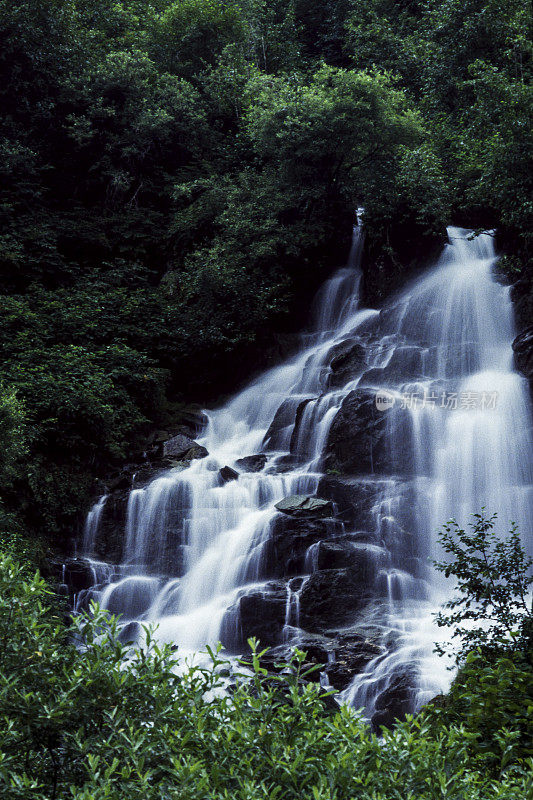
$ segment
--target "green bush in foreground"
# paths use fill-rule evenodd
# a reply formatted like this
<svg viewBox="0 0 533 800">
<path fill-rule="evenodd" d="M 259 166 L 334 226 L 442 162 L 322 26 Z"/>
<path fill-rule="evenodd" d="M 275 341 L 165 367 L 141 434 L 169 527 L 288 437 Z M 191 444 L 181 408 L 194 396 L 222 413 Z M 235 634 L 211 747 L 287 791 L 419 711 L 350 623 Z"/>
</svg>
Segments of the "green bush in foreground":
<svg viewBox="0 0 533 800">
<path fill-rule="evenodd" d="M 353 711 L 343 708 L 334 714 L 326 713 L 320 686 L 302 681 L 302 654 L 298 652 L 281 677 L 267 676 L 256 654 L 252 679 L 238 681 L 231 694 L 219 692 L 228 666 L 212 653 L 212 669 L 191 668 L 181 676 L 175 675 L 176 659 L 169 648 L 159 648 L 147 633 L 148 645 L 125 662 L 127 652 L 116 640 L 116 622 L 99 613 L 66 631 L 52 594 L 38 574 L 32 578 L 8 556 L 1 555 L 0 566 L 0 798 L 99 800 L 175 800 L 286 798 L 397 800 L 484 800 L 488 797 L 509 800 L 531 796 L 532 782 L 527 764 L 510 757 L 495 778 L 483 770 L 484 760 L 468 753 L 477 732 L 461 726 L 435 724 L 435 717 L 418 716 L 376 737 Z M 91 647 L 79 653 L 72 641 L 81 633 Z M 512 745 L 514 730 L 501 727 L 498 736 Z"/>
<path fill-rule="evenodd" d="M 443 725 L 461 722 L 477 735 L 468 748 L 484 760 L 487 768 L 499 770 L 514 760 L 533 756 L 533 617 L 530 592 L 533 562 L 524 552 L 517 526 L 512 524 L 506 538 L 500 535 L 496 526 L 497 515 L 488 516 L 483 512 L 473 515 L 469 524 L 464 530 L 454 519 L 444 526 L 439 538 L 448 560 L 435 563 L 436 568 L 446 576 L 455 578 L 455 593 L 437 616 L 437 625 L 450 627 L 450 639 L 457 644 L 436 648 L 441 654 L 447 649 L 454 649 L 459 672 L 441 708 L 432 710 Z M 502 738 L 501 731 L 508 727 L 509 735 Z"/>
</svg>

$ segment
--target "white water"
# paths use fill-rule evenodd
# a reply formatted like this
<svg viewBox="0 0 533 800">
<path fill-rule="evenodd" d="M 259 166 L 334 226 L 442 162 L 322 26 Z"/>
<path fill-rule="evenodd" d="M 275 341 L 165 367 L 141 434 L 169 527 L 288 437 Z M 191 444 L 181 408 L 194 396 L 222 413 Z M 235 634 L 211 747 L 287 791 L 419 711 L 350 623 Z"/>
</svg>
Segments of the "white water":
<svg viewBox="0 0 533 800">
<path fill-rule="evenodd" d="M 290 494 L 315 494 L 320 480 L 321 457 L 332 422 L 346 395 L 358 385 L 386 389 L 395 402 L 388 416 L 387 440 L 390 463 L 387 476 L 362 476 L 376 491 L 367 543 L 357 545 L 374 555 L 376 606 L 371 620 L 395 639 L 394 647 L 374 660 L 343 694 L 345 700 L 372 713 L 377 699 L 396 674 L 413 670 L 413 707 L 445 687 L 449 676 L 431 652 L 436 633 L 430 618 L 446 591 L 430 566 L 430 559 L 438 555 L 436 530 L 452 515 L 464 523 L 483 506 L 498 511 L 504 529 L 512 518 L 525 533 L 532 522 L 531 414 L 525 381 L 512 368 L 513 317 L 508 289 L 493 280 L 494 253 L 492 236 L 485 234 L 470 242 L 467 230 L 449 229 L 450 241 L 434 270 L 407 289 L 385 313 L 358 309 L 360 234 L 357 228 L 348 266 L 326 283 L 316 299 L 314 331 L 303 338 L 301 353 L 260 377 L 221 409 L 208 413 L 208 425 L 201 441 L 210 454 L 183 470 L 175 469 L 130 494 L 121 577 L 95 594 L 102 605 L 130 620 L 157 623 L 159 639 L 177 644 L 185 653 L 198 651 L 222 638 L 239 646 L 239 599 L 244 593 L 268 591 L 265 555 L 277 502 Z M 366 363 L 340 390 L 326 391 L 331 348 L 356 333 L 366 342 Z M 286 611 L 280 641 L 297 641 L 299 634 L 301 584 L 296 592 L 287 585 Z M 256 452 L 268 455 L 261 472 L 240 474 L 238 480 L 222 482 L 218 469 Z M 90 553 L 104 500 L 87 522 L 85 550 Z M 311 545 L 304 570 L 313 573 L 317 550 Z M 409 408 L 412 392 L 427 400 Z M 408 451 L 410 467 L 396 469 Z M 299 425 L 295 431 L 295 414 L 303 401 Z"/>
</svg>

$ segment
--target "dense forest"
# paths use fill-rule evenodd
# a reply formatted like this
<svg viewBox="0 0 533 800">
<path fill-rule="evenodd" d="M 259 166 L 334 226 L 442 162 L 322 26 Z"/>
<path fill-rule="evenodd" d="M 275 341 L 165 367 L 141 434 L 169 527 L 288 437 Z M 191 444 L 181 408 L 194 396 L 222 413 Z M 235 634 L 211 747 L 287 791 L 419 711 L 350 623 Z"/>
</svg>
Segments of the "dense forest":
<svg viewBox="0 0 533 800">
<path fill-rule="evenodd" d="M 200 0 L 113 2 L 34 0 L 1 3 L 1 263 L 0 267 L 2 372 L 1 426 L 5 442 L 1 459 L 3 529 L 23 528 L 61 543 L 76 533 L 81 514 L 94 492 L 94 481 L 143 448 L 148 432 L 178 414 L 187 402 L 212 403 L 263 364 L 274 348 L 274 335 L 300 328 L 312 294 L 328 272 L 346 258 L 354 208 L 363 204 L 367 243 L 366 295 L 373 302 L 441 243 L 449 220 L 497 229 L 506 254 L 503 265 L 515 282 L 522 275 L 523 316 L 531 312 L 531 58 L 529 6 L 522 2 L 345 0 L 333 3 Z"/>
</svg>

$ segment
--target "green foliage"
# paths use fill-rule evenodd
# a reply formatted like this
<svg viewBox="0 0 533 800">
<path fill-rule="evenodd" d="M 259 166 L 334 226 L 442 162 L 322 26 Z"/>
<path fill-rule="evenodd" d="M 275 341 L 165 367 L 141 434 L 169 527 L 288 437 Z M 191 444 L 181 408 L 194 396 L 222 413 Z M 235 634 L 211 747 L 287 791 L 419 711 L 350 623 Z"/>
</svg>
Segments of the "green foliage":
<svg viewBox="0 0 533 800">
<path fill-rule="evenodd" d="M 232 667 L 214 652 L 209 667 L 181 667 L 169 647 L 159 647 L 147 629 L 145 647 L 130 654 L 117 638 L 117 621 L 95 610 L 93 617 L 82 617 L 67 631 L 60 616 L 57 599 L 38 575 L 28 576 L 10 557 L 0 556 L 0 717 L 0 793 L 15 800 L 103 800 L 179 798 L 222 800 L 231 797 L 238 800 L 311 797 L 327 800 L 386 800 L 410 798 L 420 800 L 484 800 L 489 796 L 507 800 L 530 796 L 531 773 L 512 751 L 498 776 L 486 775 L 483 755 L 464 756 L 476 734 L 464 726 L 436 724 L 434 719 L 409 719 L 378 739 L 350 709 L 326 712 L 321 688 L 302 670 L 303 654 L 298 652 L 278 676 L 267 675 L 255 650 L 252 673 L 233 674 L 231 692 L 222 691 Z M 497 736 L 512 742 L 515 732 L 502 729 Z"/>
<path fill-rule="evenodd" d="M 25 454 L 26 450 L 25 433 L 25 412 L 24 405 L 13 388 L 0 384 L 0 439 L 2 443 L 2 448 L 0 454 L 0 479 L 4 483 L 10 479 L 15 471 L 17 463 Z"/>
<path fill-rule="evenodd" d="M 440 534 L 439 540 L 449 560 L 435 563 L 436 568 L 447 577 L 453 576 L 456 581 L 456 593 L 443 607 L 450 613 L 440 612 L 437 617 L 437 625 L 453 627 L 452 638 L 460 638 L 461 646 L 457 658 L 461 662 L 472 649 L 481 648 L 484 652 L 519 649 L 526 652 L 532 648 L 533 614 L 528 598 L 529 588 L 533 583 L 533 559 L 527 558 L 521 544 L 519 530 L 513 525 L 507 538 L 501 538 L 495 526 L 496 516 L 488 517 L 482 514 L 474 514 L 468 530 L 463 529 L 453 520 L 445 526 Z"/>
<path fill-rule="evenodd" d="M 157 60 L 164 70 L 190 78 L 216 64 L 226 46 L 236 42 L 244 44 L 246 37 L 246 24 L 238 5 L 220 0 L 179 0 L 169 4 L 159 18 L 154 32 L 153 43 Z"/>
<path fill-rule="evenodd" d="M 436 563 L 437 569 L 456 580 L 456 593 L 437 616 L 437 624 L 452 627 L 452 638 L 460 639 L 460 647 L 456 655 L 460 668 L 449 694 L 439 706 L 430 708 L 429 717 L 435 717 L 438 725 L 462 723 L 473 735 L 468 745 L 469 752 L 482 760 L 488 770 L 501 775 L 512 762 L 523 763 L 533 755 L 533 615 L 530 605 L 529 588 L 533 583 L 532 567 L 533 561 L 525 556 L 516 527 L 512 526 L 507 539 L 499 536 L 495 526 L 496 516 L 486 517 L 483 513 L 474 515 L 468 530 L 462 530 L 454 520 L 448 523 L 441 532 L 440 540 L 449 560 Z M 436 649 L 442 654 L 442 645 Z"/>
<path fill-rule="evenodd" d="M 21 513 L 25 525 L 41 524 L 60 539 L 76 528 L 78 511 L 88 503 L 93 477 L 104 475 L 121 459 L 135 454 L 148 427 L 159 424 L 167 399 L 213 401 L 255 369 L 276 331 L 300 325 L 307 302 L 327 271 L 345 259 L 354 207 L 364 204 L 369 267 L 365 282 L 369 298 L 376 299 L 436 247 L 451 216 L 473 226 L 499 226 L 515 271 L 531 273 L 531 49 L 528 33 L 531 12 L 522 2 L 349 0 L 319 3 L 312 0 L 116 0 L 0 0 L 0 338 L 4 355 L 0 380 L 24 402 L 29 422 L 26 456 L 14 460 L 9 479 L 0 488 L 7 513 Z"/>
<path fill-rule="evenodd" d="M 444 699 L 440 708 L 430 708 L 428 714 L 435 716 L 439 724 L 463 724 L 473 735 L 468 745 L 469 752 L 479 758 L 485 769 L 500 775 L 513 763 L 524 763 L 533 756 L 533 661 L 531 653 L 510 650 L 503 654 L 489 656 L 485 650 L 471 650 L 466 657 L 449 693 Z"/>
<path fill-rule="evenodd" d="M 531 275 L 531 196 L 533 188 L 531 162 L 531 5 L 515 0 L 503 4 L 495 0 L 457 0 L 422 2 L 415 0 L 399 3 L 388 0 L 354 1 L 346 20 L 346 50 L 358 68 L 373 67 L 390 70 L 398 76 L 401 86 L 414 97 L 428 127 L 434 150 L 443 166 L 447 184 L 446 189 L 454 214 L 471 226 L 498 226 L 506 245 L 518 253 L 524 274 Z"/>
</svg>

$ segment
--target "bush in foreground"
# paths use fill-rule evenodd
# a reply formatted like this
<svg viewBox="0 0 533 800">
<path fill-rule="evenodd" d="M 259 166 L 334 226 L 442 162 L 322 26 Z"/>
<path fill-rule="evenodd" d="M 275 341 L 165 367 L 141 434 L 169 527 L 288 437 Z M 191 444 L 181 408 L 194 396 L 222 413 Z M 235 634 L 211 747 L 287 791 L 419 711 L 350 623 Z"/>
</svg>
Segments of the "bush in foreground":
<svg viewBox="0 0 533 800">
<path fill-rule="evenodd" d="M 66 630 L 53 595 L 39 574 L 32 577 L 10 557 L 3 554 L 0 558 L 0 708 L 0 796 L 12 799 L 51 800 L 66 798 L 77 800 L 168 800 L 305 798 L 380 800 L 431 800 L 438 798 L 469 800 L 527 797 L 533 786 L 527 764 L 510 757 L 495 777 L 483 771 L 484 759 L 466 755 L 476 732 L 457 725 L 441 725 L 423 714 L 375 737 L 354 711 L 344 708 L 333 714 L 326 712 L 321 688 L 315 683 L 302 681 L 302 654 L 297 653 L 283 675 L 276 677 L 265 674 L 256 653 L 252 678 L 237 680 L 232 693 L 220 692 L 228 666 L 213 652 L 211 669 L 191 668 L 178 677 L 176 658 L 169 648 L 159 648 L 147 632 L 147 646 L 128 658 L 124 647 L 116 641 L 116 621 L 99 613 Z M 76 649 L 73 642 L 81 633 L 91 646 L 83 653 Z M 512 744 L 513 730 L 502 728 L 497 735 Z"/>
<path fill-rule="evenodd" d="M 533 583 L 533 560 L 525 555 L 517 525 L 512 524 L 507 536 L 501 536 L 496 524 L 497 515 L 488 516 L 483 512 L 473 515 L 469 524 L 463 529 L 454 519 L 445 525 L 439 538 L 448 560 L 434 563 L 440 572 L 455 579 L 455 592 L 437 616 L 437 625 L 450 627 L 450 642 L 447 648 L 436 646 L 441 655 L 446 648 L 454 650 L 459 670 L 449 694 L 440 707 L 431 711 L 442 725 L 462 722 L 475 735 L 468 748 L 484 761 L 486 768 L 498 771 L 515 760 L 533 757 L 533 617 L 530 589 Z"/>
</svg>

